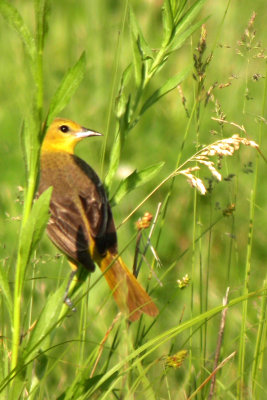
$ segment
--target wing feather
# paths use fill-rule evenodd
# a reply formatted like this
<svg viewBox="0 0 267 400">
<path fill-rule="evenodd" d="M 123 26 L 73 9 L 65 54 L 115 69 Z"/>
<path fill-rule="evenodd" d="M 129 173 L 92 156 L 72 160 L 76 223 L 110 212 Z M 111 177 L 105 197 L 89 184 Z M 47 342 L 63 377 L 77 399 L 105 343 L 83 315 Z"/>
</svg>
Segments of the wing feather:
<svg viewBox="0 0 267 400">
<path fill-rule="evenodd" d="M 100 255 L 103 257 L 109 247 L 111 252 L 117 250 L 117 241 L 115 228 L 110 208 L 104 188 L 98 176 L 91 167 L 77 156 L 65 153 L 60 153 L 56 154 L 47 154 L 43 155 L 42 161 L 45 166 L 42 171 L 39 189 L 39 194 L 52 185 L 53 189 L 50 205 L 51 216 L 47 229 L 49 236 L 56 246 L 66 254 L 69 258 L 82 264 L 89 269 L 93 269 L 93 263 L 90 251 L 94 251 L 95 247 Z"/>
<path fill-rule="evenodd" d="M 83 264 L 88 269 L 92 271 L 94 270 L 94 264 L 91 258 L 89 250 L 90 242 L 90 237 L 84 225 L 80 214 L 75 203 L 71 202 L 68 198 L 65 203 L 63 198 L 60 202 L 51 199 L 50 209 L 51 215 L 47 228 L 48 235 L 56 246 L 73 260 Z"/>
</svg>

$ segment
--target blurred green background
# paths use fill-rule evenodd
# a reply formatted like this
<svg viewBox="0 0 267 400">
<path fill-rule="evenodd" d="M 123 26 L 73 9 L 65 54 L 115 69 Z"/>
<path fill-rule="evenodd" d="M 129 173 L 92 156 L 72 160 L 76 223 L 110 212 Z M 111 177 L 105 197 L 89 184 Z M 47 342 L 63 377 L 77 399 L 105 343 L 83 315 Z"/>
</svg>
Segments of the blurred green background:
<svg viewBox="0 0 267 400">
<path fill-rule="evenodd" d="M 74 1 L 70 0 L 66 2 L 52 1 L 49 32 L 47 36 L 44 56 L 45 102 L 47 107 L 66 70 L 74 64 L 82 52 L 86 51 L 87 67 L 84 81 L 61 116 L 69 118 L 108 136 L 102 179 L 107 172 L 109 153 L 114 139 L 115 127 L 114 105 L 121 73 L 132 60 L 128 22 L 122 26 L 126 2 L 109 0 L 92 0 Z M 228 121 L 244 126 L 249 138 L 258 142 L 260 121 L 265 117 L 261 147 L 263 154 L 267 155 L 266 134 L 266 106 L 263 114 L 264 84 L 266 69 L 266 55 L 259 53 L 267 46 L 266 25 L 266 0 L 240 1 L 207 0 L 202 12 L 202 17 L 210 16 L 207 21 L 207 48 L 204 58 L 213 52 L 213 57 L 206 72 L 205 90 L 218 83 L 213 93 Z M 213 185 L 213 191 L 205 197 L 198 195 L 197 236 L 208 229 L 196 246 L 200 251 L 195 254 L 196 265 L 203 267 L 203 283 L 209 266 L 208 289 L 208 307 L 220 305 L 227 286 L 231 287 L 231 296 L 240 295 L 243 283 L 249 227 L 250 193 L 253 188 L 257 152 L 250 148 L 242 148 L 234 157 L 223 161 L 222 173 L 224 177 L 234 173 L 234 178 Z M 24 165 L 20 144 L 20 134 L 25 108 L 30 100 L 29 72 L 25 63 L 21 43 L 16 34 L 0 19 L 0 77 L 1 106 L 0 111 L 1 140 L 0 153 L 1 187 L 0 198 L 0 259 L 11 275 L 14 270 L 23 194 L 21 190 L 25 185 Z M 143 168 L 159 161 L 165 161 L 164 167 L 156 178 L 124 198 L 114 209 L 115 220 L 118 225 L 131 211 L 175 166 L 188 120 L 178 90 L 174 90 L 162 99 L 146 113 L 127 138 L 117 179 L 118 183 L 125 172 Z M 175 261 L 175 266 L 163 281 L 163 288 L 152 280 L 153 297 L 160 308 L 165 307 L 164 313 L 153 333 L 169 328 L 178 321 L 185 305 L 185 315 L 190 315 L 190 290 L 179 291 L 176 281 L 187 273 L 191 276 L 194 192 L 183 177 L 178 177 L 175 182 L 161 234 L 158 242 L 159 225 L 152 240 L 163 266 L 156 270 L 159 277 Z M 266 209 L 266 163 L 260 158 L 259 162 L 250 290 L 260 288 L 265 277 L 267 252 L 266 239 L 267 214 Z M 49 292 L 54 290 L 58 276 L 69 274 L 65 259 L 57 257 L 57 251 L 44 236 L 33 262 L 36 280 L 34 291 L 34 313 L 38 313 Z M 196 141 L 203 145 L 241 131 L 228 123 L 222 128 L 210 118 L 216 117 L 214 102 L 210 102 L 206 107 L 201 104 L 198 140 L 196 122 L 192 123 L 182 155 L 183 162 L 195 152 Z M 161 1 L 135 0 L 131 3 L 146 39 L 157 50 L 161 37 Z M 198 30 L 189 41 L 168 60 L 166 66 L 154 80 L 147 94 L 152 93 L 168 79 L 192 63 L 200 32 Z M 106 319 L 96 322 L 97 307 L 107 297 L 107 287 L 101 281 L 101 288 L 89 298 L 89 317 L 92 321 L 90 339 L 94 342 L 101 340 L 104 331 L 115 315 L 115 304 L 108 303 L 113 311 Z M 146 210 L 155 215 L 158 203 L 164 201 L 169 188 L 167 183 L 118 231 L 120 248 L 126 245 L 135 231 L 135 222 Z M 104 140 L 98 138 L 81 143 L 76 152 L 101 174 L 100 155 Z M 237 346 L 240 318 L 240 307 L 229 310 L 230 327 L 226 324 L 225 345 L 230 351 Z M 254 49 L 238 55 L 239 44 L 253 12 L 256 12 Z M 195 98 L 196 84 L 191 74 L 182 85 L 187 107 L 191 111 Z M 13 1 L 29 25 L 33 29 L 33 1 Z M 255 335 L 254 327 L 259 303 L 253 301 L 249 309 L 251 328 L 248 332 L 248 337 Z M 235 203 L 234 215 L 222 218 L 210 231 L 209 226 L 222 216 L 222 210 Z M 79 316 L 75 316 L 63 327 L 69 338 L 75 331 L 75 322 Z M 200 311 L 197 287 L 201 278 L 197 272 L 194 280 L 196 311 Z M 134 249 L 133 243 L 123 255 L 131 267 Z M 209 344 L 211 352 L 217 337 L 215 333 Z M 30 281 L 26 289 L 25 303 L 32 286 Z M 203 169 L 202 179 L 210 178 L 209 172 Z M 63 382 L 68 376 L 68 366 L 62 376 Z M 67 362 L 71 360 L 72 352 L 68 350 Z M 174 349 L 179 348 L 179 343 L 172 343 Z M 180 256 L 189 246 L 189 250 L 184 256 Z M 149 253 L 148 260 L 152 263 L 153 257 Z M 220 83 L 228 86 L 220 89 Z M 100 274 L 97 270 L 93 280 Z M 29 280 L 33 271 L 28 271 Z"/>
</svg>

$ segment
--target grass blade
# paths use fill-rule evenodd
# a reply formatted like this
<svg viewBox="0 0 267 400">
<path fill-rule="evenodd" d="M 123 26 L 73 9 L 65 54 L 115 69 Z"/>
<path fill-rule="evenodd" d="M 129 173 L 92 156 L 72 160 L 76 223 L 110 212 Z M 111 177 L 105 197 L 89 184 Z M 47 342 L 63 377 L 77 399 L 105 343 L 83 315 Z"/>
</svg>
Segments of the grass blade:
<svg viewBox="0 0 267 400">
<path fill-rule="evenodd" d="M 16 30 L 25 46 L 26 51 L 29 57 L 33 61 L 36 56 L 36 48 L 35 44 L 34 39 L 29 30 L 18 11 L 11 3 L 5 0 L 0 0 L 0 12 L 9 25 Z"/>
<path fill-rule="evenodd" d="M 191 70 L 190 66 L 183 71 L 168 80 L 161 88 L 156 90 L 145 102 L 142 107 L 140 112 L 140 116 L 142 114 L 162 97 L 172 90 L 184 80 Z"/>
<path fill-rule="evenodd" d="M 188 29 L 181 33 L 181 35 L 176 35 L 169 48 L 168 49 L 169 52 L 172 52 L 179 49 L 188 38 L 199 28 L 205 23 L 208 18 L 208 16 L 200 21 L 190 26 Z"/>
<path fill-rule="evenodd" d="M 220 312 L 226 307 L 230 308 L 242 302 L 259 295 L 262 291 L 252 292 L 244 296 L 241 296 L 230 301 L 227 306 L 218 306 L 201 314 L 197 316 L 192 318 L 188 321 L 178 325 L 166 331 L 152 339 L 147 342 L 135 350 L 127 357 L 121 361 L 107 372 L 94 388 L 93 390 L 87 394 L 91 395 L 96 392 L 97 389 L 111 376 L 118 371 L 123 371 L 125 365 L 126 365 L 132 360 L 131 368 L 135 367 L 135 365 L 145 358 L 150 354 L 157 348 L 178 335 L 184 331 L 203 322 L 207 319 L 209 319 L 216 315 Z"/>
<path fill-rule="evenodd" d="M 165 0 L 164 3 L 162 10 L 163 28 L 163 46 L 165 46 L 168 44 L 173 32 L 174 25 L 174 21 L 172 9 L 170 0 Z"/>
<path fill-rule="evenodd" d="M 117 134 L 116 138 L 111 151 L 110 160 L 109 170 L 106 176 L 105 181 L 105 186 L 106 186 L 108 191 L 109 191 L 111 186 L 112 180 L 118 168 L 119 163 L 120 159 L 121 149 L 121 135 Z"/>
<path fill-rule="evenodd" d="M 198 14 L 206 1 L 207 0 L 197 0 L 187 11 L 179 21 L 179 17 L 180 13 L 177 13 L 174 19 L 174 21 L 177 26 L 176 30 L 175 35 L 178 35 L 180 32 L 188 27 Z"/>
<path fill-rule="evenodd" d="M 4 268 L 2 267 L 0 267 L 0 286 L 7 308 L 10 319 L 12 322 L 12 317 L 13 303 L 9 285 L 8 282 L 8 277 Z"/>
<path fill-rule="evenodd" d="M 36 42 L 37 42 L 38 49 L 43 49 L 44 47 L 44 43 L 46 35 L 48 31 L 48 19 L 50 14 L 51 4 L 51 0 L 35 0 L 35 18 L 37 22 Z"/>
<path fill-rule="evenodd" d="M 60 287 L 54 293 L 50 293 L 49 297 L 47 299 L 44 307 L 40 314 L 35 326 L 32 332 L 29 340 L 23 352 L 24 356 L 24 363 L 26 363 L 40 350 L 45 348 L 49 346 L 50 340 L 49 334 L 52 328 L 57 324 L 58 318 L 63 306 L 63 298 L 66 287 L 66 282 L 64 281 Z"/>
<path fill-rule="evenodd" d="M 122 198 L 136 188 L 140 186 L 146 182 L 154 177 L 164 165 L 164 161 L 159 163 L 155 164 L 148 167 L 138 172 L 136 170 L 132 173 L 120 183 L 116 191 L 111 200 L 111 204 L 114 205 L 118 204 L 122 199 Z"/>
<path fill-rule="evenodd" d="M 46 124 L 48 127 L 53 120 L 64 108 L 68 103 L 70 99 L 79 86 L 84 76 L 85 71 L 86 59 L 84 51 L 81 56 L 75 65 L 67 71 L 59 87 L 53 97 L 50 106 L 46 122 Z"/>
<path fill-rule="evenodd" d="M 21 244 L 20 248 L 21 266 L 22 266 L 21 273 L 21 279 L 23 280 L 24 275 L 26 267 L 30 258 L 40 239 L 46 227 L 49 217 L 49 207 L 50 199 L 52 192 L 52 187 L 47 189 L 34 204 L 31 211 L 28 219 L 25 225 L 23 226 L 21 234 Z"/>
</svg>

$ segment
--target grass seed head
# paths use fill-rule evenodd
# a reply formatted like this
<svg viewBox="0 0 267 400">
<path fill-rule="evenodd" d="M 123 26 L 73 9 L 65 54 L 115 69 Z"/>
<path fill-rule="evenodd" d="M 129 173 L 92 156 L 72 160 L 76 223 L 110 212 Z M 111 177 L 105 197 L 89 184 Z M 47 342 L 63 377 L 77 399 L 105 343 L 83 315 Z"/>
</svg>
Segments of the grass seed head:
<svg viewBox="0 0 267 400">
<path fill-rule="evenodd" d="M 177 170 L 175 174 L 178 175 L 180 174 L 185 176 L 188 182 L 191 186 L 195 188 L 203 195 L 207 194 L 207 190 L 201 178 L 197 177 L 193 172 L 200 170 L 200 166 L 202 165 L 208 168 L 211 173 L 218 181 L 222 181 L 222 176 L 220 172 L 216 169 L 214 162 L 209 157 L 217 156 L 221 161 L 221 158 L 227 156 L 231 156 L 240 148 L 240 144 L 254 148 L 259 149 L 259 147 L 257 143 L 244 137 L 241 137 L 237 134 L 232 135 L 234 136 L 228 138 L 219 140 L 211 144 L 206 146 L 187 161 L 190 162 L 194 162 L 198 164 L 193 167 L 190 167 L 181 171 Z"/>
</svg>

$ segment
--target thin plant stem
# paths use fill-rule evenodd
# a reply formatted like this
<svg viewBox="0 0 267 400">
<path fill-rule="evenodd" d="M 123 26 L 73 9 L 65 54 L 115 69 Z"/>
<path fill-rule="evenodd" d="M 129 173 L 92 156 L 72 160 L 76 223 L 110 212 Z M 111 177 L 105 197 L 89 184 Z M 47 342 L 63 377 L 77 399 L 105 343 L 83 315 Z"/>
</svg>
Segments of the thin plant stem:
<svg viewBox="0 0 267 400">
<path fill-rule="evenodd" d="M 30 213 L 34 195 L 35 189 L 35 179 L 31 178 L 27 189 L 23 212 L 18 249 L 18 253 L 16 267 L 15 283 L 14 292 L 14 301 L 13 324 L 12 347 L 12 353 L 11 370 L 15 369 L 17 365 L 20 341 L 21 310 L 22 290 L 23 286 L 22 277 L 22 267 L 21 253 L 23 228 L 24 228 L 28 220 Z M 34 171 L 31 175 L 35 176 Z"/>
<path fill-rule="evenodd" d="M 266 316 L 267 296 L 267 291 L 262 299 L 261 305 L 261 309 L 259 317 L 259 324 L 258 328 L 256 341 L 255 345 L 253 361 L 252 370 L 252 392 L 254 397 L 256 393 L 256 382 L 259 381 L 259 365 L 260 357 L 264 357 L 263 356 L 264 349 L 261 355 L 261 346 L 263 349 L 265 348 L 264 335 L 263 336 L 264 326 L 266 330 Z M 265 115 L 265 111 L 267 102 L 266 98 L 267 96 L 267 83 L 265 78 L 264 93 L 263 92 L 262 110 L 262 115 Z M 259 155 L 256 160 L 255 174 L 254 185 L 254 191 L 256 192 L 257 185 L 257 181 L 259 166 Z M 259 129 L 258 143 L 261 144 L 263 127 L 263 122 L 260 122 Z M 266 277 L 262 287 L 266 287 L 267 283 L 267 279 Z M 266 74 L 267 72 L 267 63 L 266 65 Z"/>
<path fill-rule="evenodd" d="M 173 188 L 175 180 L 175 176 L 174 176 L 171 181 L 169 189 L 164 201 L 162 209 L 162 215 L 161 219 L 160 226 L 156 243 L 156 248 L 158 247 L 159 243 L 166 217 L 170 198 L 173 191 Z M 184 135 L 178 155 L 175 168 L 178 170 L 181 159 L 186 141 L 188 137 L 190 126 L 191 126 L 195 111 L 196 103 L 195 101 L 194 104 L 188 120 Z"/>
<path fill-rule="evenodd" d="M 222 346 L 223 337 L 225 326 L 226 316 L 228 309 L 226 308 L 222 311 L 221 315 L 221 319 L 220 326 L 218 334 L 217 344 L 216 348 L 214 364 L 213 371 L 217 368 Z M 209 400 L 211 400 L 213 396 L 215 390 L 216 380 L 216 374 L 214 374 L 212 378 L 211 383 L 208 399 Z M 224 299 L 223 300 L 223 305 L 227 305 L 228 301 L 229 293 L 230 288 L 228 286 L 226 292 Z"/>
<path fill-rule="evenodd" d="M 237 385 L 237 399 L 244 400 L 244 393 L 245 371 L 245 366 L 246 344 L 246 332 L 247 320 L 248 304 L 247 300 L 243 302 L 242 321 L 240 334 L 239 357 L 238 367 L 239 375 L 239 379 Z M 252 246 L 254 226 L 255 202 L 255 191 L 252 189 L 250 199 L 250 205 L 249 226 L 248 239 L 246 261 L 246 266 L 245 270 L 244 283 L 243 294 L 246 295 L 249 293 L 249 284 L 251 268 L 251 264 Z"/>
<path fill-rule="evenodd" d="M 232 353 L 221 362 L 212 372 L 201 384 L 187 399 L 188 400 L 192 400 L 201 390 L 212 378 L 221 368 L 235 356 L 236 352 L 235 350 L 233 353 Z"/>
<path fill-rule="evenodd" d="M 256 395 L 257 384 L 259 381 L 260 376 L 259 366 L 260 358 L 263 356 L 265 345 L 264 327 L 266 327 L 266 319 L 267 297 L 267 289 L 266 289 L 261 301 L 261 307 L 259 315 L 259 322 L 255 346 L 254 353 L 252 368 L 252 390 L 253 398 L 257 398 Z M 266 278 L 262 286 L 267 288 L 267 280 Z"/>
<path fill-rule="evenodd" d="M 109 102 L 107 119 L 106 126 L 106 134 L 104 140 L 104 142 L 101 153 L 100 160 L 101 169 L 100 176 L 103 176 L 104 165 L 107 142 L 109 136 L 112 113 L 114 105 L 114 95 L 116 87 L 117 81 L 117 76 L 119 69 L 119 64 L 121 52 L 122 34 L 124 32 L 128 9 L 129 5 L 128 6 L 129 1 L 126 0 L 123 13 L 121 28 L 118 34 L 117 44 L 116 47 L 114 61 L 114 68 L 113 79 L 110 97 L 110 102 Z"/>
<path fill-rule="evenodd" d="M 85 349 L 86 341 L 86 334 L 88 310 L 89 291 L 90 281 L 90 276 L 88 280 L 87 278 L 87 285 L 84 285 L 84 293 L 86 293 L 81 302 L 81 309 L 80 316 L 81 316 L 80 320 L 79 331 L 80 343 L 79 347 L 78 364 L 77 372 L 78 374 L 78 369 L 80 369 L 83 364 L 84 360 Z"/>
<path fill-rule="evenodd" d="M 29 168 L 28 183 L 24 201 L 23 216 L 21 226 L 18 249 L 16 268 L 14 296 L 13 328 L 12 343 L 12 352 L 11 371 L 17 366 L 20 341 L 21 317 L 21 305 L 23 285 L 24 276 L 23 276 L 22 271 L 27 267 L 22 265 L 21 255 L 22 241 L 22 236 L 24 233 L 24 228 L 29 218 L 33 202 L 36 186 L 38 171 L 38 162 L 37 162 L 40 149 L 40 143 L 37 138 L 41 132 L 32 130 L 29 134 L 32 135 L 32 141 L 38 146 L 31 149 L 31 158 L 28 162 Z M 40 37 L 36 44 L 37 44 L 37 53 L 35 56 L 35 60 L 32 61 L 33 73 L 33 79 L 36 89 L 33 101 L 33 111 L 37 108 L 39 125 L 41 125 L 43 102 L 43 37 Z M 38 26 L 36 30 L 40 30 Z M 38 20 L 37 15 L 36 18 Z"/>
</svg>

